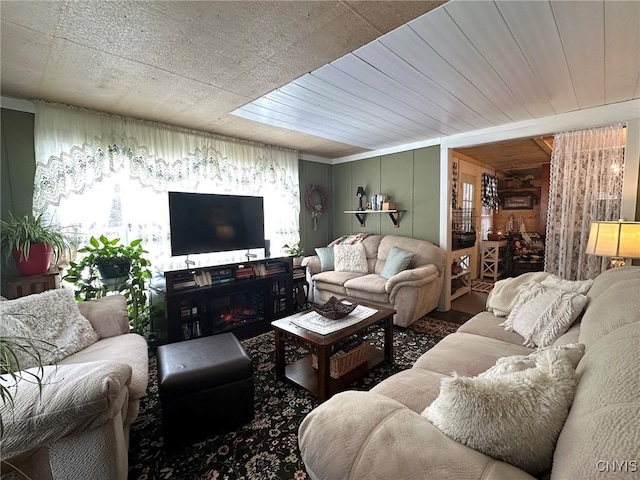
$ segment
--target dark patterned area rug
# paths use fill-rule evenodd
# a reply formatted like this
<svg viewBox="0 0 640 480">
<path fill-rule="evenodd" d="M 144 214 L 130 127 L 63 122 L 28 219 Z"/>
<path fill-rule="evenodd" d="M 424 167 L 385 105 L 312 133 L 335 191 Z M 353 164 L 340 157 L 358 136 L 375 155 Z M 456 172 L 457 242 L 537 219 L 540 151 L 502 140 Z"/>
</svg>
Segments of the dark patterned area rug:
<svg viewBox="0 0 640 480">
<path fill-rule="evenodd" d="M 255 419 L 238 430 L 221 435 L 213 435 L 203 441 L 191 444 L 170 452 L 164 448 L 160 406 L 158 395 L 155 355 L 150 358 L 150 376 L 147 396 L 142 399 L 139 418 L 132 427 L 129 448 L 129 479 L 217 479 L 221 480 L 280 479 L 308 479 L 297 444 L 297 432 L 300 422 L 317 404 L 315 398 L 303 388 L 275 379 L 274 333 L 269 332 L 241 342 L 253 360 L 255 387 Z M 411 367 L 417 358 L 448 334 L 458 329 L 459 325 L 441 320 L 424 318 L 405 329 L 394 328 L 394 365 L 383 364 L 349 388 L 360 390 L 367 390 L 391 375 Z M 291 349 L 286 353 L 290 356 L 302 355 L 303 351 Z M 373 343 L 381 342 L 381 338 L 372 338 Z"/>
</svg>

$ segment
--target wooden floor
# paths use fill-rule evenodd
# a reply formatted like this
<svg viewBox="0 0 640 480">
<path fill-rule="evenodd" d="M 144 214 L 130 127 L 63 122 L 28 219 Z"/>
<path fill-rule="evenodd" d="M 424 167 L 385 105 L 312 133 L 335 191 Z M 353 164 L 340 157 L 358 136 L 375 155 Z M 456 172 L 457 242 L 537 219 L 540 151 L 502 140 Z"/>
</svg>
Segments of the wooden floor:
<svg viewBox="0 0 640 480">
<path fill-rule="evenodd" d="M 485 310 L 487 295 L 486 293 L 476 292 L 470 292 L 454 300 L 451 305 L 451 310 L 445 312 L 433 311 L 429 313 L 430 317 L 448 321 L 455 323 L 462 324 L 480 312 Z"/>
</svg>

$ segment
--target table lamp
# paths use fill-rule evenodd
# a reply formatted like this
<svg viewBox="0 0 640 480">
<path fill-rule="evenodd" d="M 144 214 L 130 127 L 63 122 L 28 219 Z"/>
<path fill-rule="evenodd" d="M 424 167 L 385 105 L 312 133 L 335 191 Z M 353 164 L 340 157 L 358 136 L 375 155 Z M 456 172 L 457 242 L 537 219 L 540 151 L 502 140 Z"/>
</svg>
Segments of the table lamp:
<svg viewBox="0 0 640 480">
<path fill-rule="evenodd" d="M 365 195 L 365 191 L 363 187 L 361 186 L 360 185 L 357 189 L 357 194 L 359 201 L 359 205 L 358 210 L 363 212 L 364 208 L 362 203 L 362 199 Z"/>
<path fill-rule="evenodd" d="M 632 222 L 621 220 L 615 221 L 592 222 L 589 237 L 586 249 L 586 253 L 591 255 L 606 256 L 611 257 L 611 264 L 613 268 L 624 266 L 626 258 L 640 258 L 640 222 Z"/>
</svg>

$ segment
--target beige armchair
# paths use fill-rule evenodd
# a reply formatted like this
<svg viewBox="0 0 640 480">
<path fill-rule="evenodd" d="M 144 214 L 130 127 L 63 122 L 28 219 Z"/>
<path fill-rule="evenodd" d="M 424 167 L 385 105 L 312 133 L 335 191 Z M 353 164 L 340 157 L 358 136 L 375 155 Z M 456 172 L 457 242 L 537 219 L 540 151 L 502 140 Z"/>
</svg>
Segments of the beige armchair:
<svg viewBox="0 0 640 480">
<path fill-rule="evenodd" d="M 39 372 L 37 367 L 16 373 L 17 381 L 8 374 L 0 375 L 0 381 L 13 392 L 14 399 L 13 406 L 0 400 L 0 413 L 4 426 L 4 434 L 0 442 L 1 463 L 0 470 L 2 475 L 16 469 L 31 479 L 126 479 L 128 470 L 128 448 L 129 428 L 138 416 L 140 398 L 145 395 L 148 381 L 148 350 L 145 338 L 130 332 L 125 299 L 122 295 L 112 295 L 97 300 L 78 303 L 79 310 L 98 334 L 98 341 L 52 365 L 46 365 Z M 38 373 L 42 380 L 41 390 L 29 373 Z"/>
<path fill-rule="evenodd" d="M 123 479 L 127 477 L 127 443 L 124 437 L 123 424 L 126 416 L 132 368 L 126 364 L 110 362 L 92 362 L 83 364 L 55 365 L 45 366 L 42 371 L 36 373 L 37 367 L 20 373 L 14 392 L 14 409 L 9 408 L 5 405 L 0 406 L 5 429 L 2 441 L 2 474 L 15 468 L 31 478 L 60 478 Z M 42 390 L 32 379 L 28 373 L 39 374 L 42 379 Z"/>
</svg>

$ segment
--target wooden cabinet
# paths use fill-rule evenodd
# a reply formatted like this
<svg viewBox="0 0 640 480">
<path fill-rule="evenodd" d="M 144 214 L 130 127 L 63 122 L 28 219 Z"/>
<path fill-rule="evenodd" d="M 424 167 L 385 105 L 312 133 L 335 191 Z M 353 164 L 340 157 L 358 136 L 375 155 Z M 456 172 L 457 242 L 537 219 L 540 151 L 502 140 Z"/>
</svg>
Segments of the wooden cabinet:
<svg viewBox="0 0 640 480">
<path fill-rule="evenodd" d="M 294 310 L 293 271 L 291 257 L 282 257 L 238 263 L 169 271 L 164 272 L 166 288 L 167 339 L 169 343 L 231 331 L 240 339 L 250 337 L 270 330 L 270 323 L 275 320 L 292 314 Z"/>
<path fill-rule="evenodd" d="M 506 274 L 508 258 L 508 244 L 507 240 L 501 240 L 497 241 L 482 241 L 481 246 L 481 278 L 496 281 L 503 275 Z"/>
<path fill-rule="evenodd" d="M 7 292 L 6 294 L 8 299 L 13 299 L 37 293 L 43 292 L 47 290 L 60 288 L 60 273 L 56 270 L 52 270 L 48 272 L 40 275 L 21 276 L 10 278 L 7 282 Z"/>
</svg>

